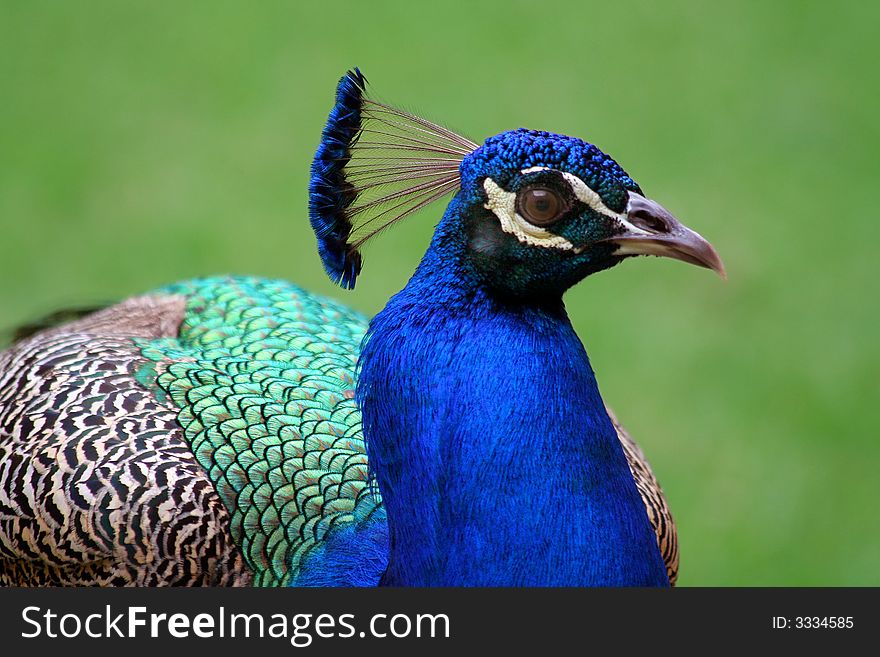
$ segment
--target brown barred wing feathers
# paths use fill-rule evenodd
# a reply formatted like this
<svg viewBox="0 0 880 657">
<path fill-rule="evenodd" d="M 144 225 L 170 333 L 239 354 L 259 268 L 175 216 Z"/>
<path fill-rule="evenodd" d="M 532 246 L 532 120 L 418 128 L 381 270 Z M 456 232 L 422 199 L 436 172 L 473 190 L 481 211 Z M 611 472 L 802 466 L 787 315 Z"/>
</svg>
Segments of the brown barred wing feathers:
<svg viewBox="0 0 880 657">
<path fill-rule="evenodd" d="M 184 298 L 147 296 L 131 299 L 70 324 L 39 333 L 0 353 L 0 585 L 224 585 L 249 583 L 251 576 L 228 532 L 229 517 L 210 480 L 194 458 L 177 421 L 178 409 L 138 382 L 138 372 L 156 366 L 143 357 L 132 339 L 175 335 L 184 312 Z"/>
<path fill-rule="evenodd" d="M 611 410 L 606 407 L 622 446 L 638 490 L 645 505 L 649 520 L 655 531 L 661 554 L 666 565 L 667 573 L 671 585 L 675 585 L 679 566 L 679 548 L 676 527 L 664 494 L 641 448 L 630 436 Z"/>
</svg>

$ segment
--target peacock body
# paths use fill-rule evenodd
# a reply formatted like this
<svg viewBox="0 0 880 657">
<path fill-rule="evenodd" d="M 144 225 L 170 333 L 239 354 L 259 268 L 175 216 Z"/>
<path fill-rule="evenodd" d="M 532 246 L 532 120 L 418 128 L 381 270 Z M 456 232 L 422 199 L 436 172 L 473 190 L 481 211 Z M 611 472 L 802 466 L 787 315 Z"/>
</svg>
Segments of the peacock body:
<svg viewBox="0 0 880 657">
<path fill-rule="evenodd" d="M 668 255 L 721 270 L 711 247 L 650 201 L 614 161 L 581 140 L 530 131 L 503 132 L 480 147 L 427 121 L 365 99 L 363 77 L 357 71 L 344 76 L 313 167 L 310 214 L 327 272 L 344 287 L 353 287 L 362 265 L 359 246 L 381 228 L 451 191 L 456 192 L 414 277 L 371 322 L 340 304 L 282 281 L 224 276 L 178 283 L 25 338 L 0 355 L 0 583 L 22 585 L 668 585 L 677 577 L 678 553 L 674 526 L 663 495 L 643 455 L 603 403 L 586 353 L 565 314 L 561 293 L 583 277 L 638 253 Z M 379 148 L 397 144 L 404 157 L 370 158 L 368 119 L 379 123 Z M 409 138 L 392 132 L 409 121 Z"/>
</svg>

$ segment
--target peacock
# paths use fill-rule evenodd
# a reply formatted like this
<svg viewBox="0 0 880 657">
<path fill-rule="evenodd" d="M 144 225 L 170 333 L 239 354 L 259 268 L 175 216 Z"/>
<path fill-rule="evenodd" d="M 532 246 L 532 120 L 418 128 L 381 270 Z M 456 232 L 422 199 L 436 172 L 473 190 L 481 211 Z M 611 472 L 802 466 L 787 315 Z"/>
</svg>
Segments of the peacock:
<svg viewBox="0 0 880 657">
<path fill-rule="evenodd" d="M 308 215 L 326 273 L 343 289 L 353 289 L 363 267 L 363 244 L 387 228 L 442 198 L 452 196 L 423 258 L 405 287 L 371 320 L 337 302 L 276 279 L 224 275 L 181 282 L 33 331 L 25 331 L 0 357 L 0 582 L 6 585 L 510 586 L 669 586 L 679 571 L 676 530 L 661 488 L 642 452 L 603 402 L 588 357 L 565 312 L 563 293 L 586 277 L 639 254 L 669 257 L 725 273 L 713 246 L 646 195 L 616 161 L 582 139 L 528 129 L 506 131 L 477 144 L 432 121 L 374 99 L 359 69 L 342 76 L 311 167 Z"/>
</svg>

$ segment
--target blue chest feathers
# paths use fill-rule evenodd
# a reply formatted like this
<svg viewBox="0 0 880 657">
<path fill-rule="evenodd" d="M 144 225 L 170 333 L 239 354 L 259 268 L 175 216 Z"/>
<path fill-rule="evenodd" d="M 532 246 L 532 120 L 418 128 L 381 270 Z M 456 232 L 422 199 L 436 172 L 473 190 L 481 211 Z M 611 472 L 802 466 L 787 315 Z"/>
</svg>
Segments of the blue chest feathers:
<svg viewBox="0 0 880 657">
<path fill-rule="evenodd" d="M 372 322 L 360 363 L 358 391 L 370 464 L 383 494 L 390 530 L 390 562 L 381 583 L 388 585 L 506 586 L 668 585 L 665 569 L 654 535 L 614 429 L 606 413 L 587 355 L 568 321 L 561 303 L 542 308 L 502 304 L 477 291 L 420 281 L 419 274 Z"/>
</svg>

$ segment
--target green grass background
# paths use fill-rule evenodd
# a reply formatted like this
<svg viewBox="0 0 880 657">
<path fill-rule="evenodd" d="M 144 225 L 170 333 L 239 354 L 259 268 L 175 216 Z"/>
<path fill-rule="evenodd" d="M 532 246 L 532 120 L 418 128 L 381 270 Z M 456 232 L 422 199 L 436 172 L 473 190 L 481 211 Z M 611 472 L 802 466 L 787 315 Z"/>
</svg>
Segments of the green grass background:
<svg viewBox="0 0 880 657">
<path fill-rule="evenodd" d="M 730 281 L 673 261 L 640 258 L 588 280 L 567 295 L 570 312 L 593 360 L 604 395 L 645 448 L 667 492 L 678 523 L 682 550 L 681 585 L 880 585 L 880 444 L 877 251 L 878 118 L 876 3 L 778 2 L 392 2 L 78 2 L 2 2 L 0 14 L 0 327 L 10 327 L 60 307 L 113 300 L 185 277 L 229 271 L 284 277 L 372 314 L 405 283 L 425 248 L 442 208 L 433 206 L 367 248 L 363 278 L 353 294 L 334 289 L 322 272 L 306 217 L 307 170 L 339 76 L 356 64 L 367 74 L 376 95 L 440 121 L 477 140 L 523 125 L 581 136 L 610 152 L 651 195 L 712 241 L 725 259 Z"/>
</svg>

